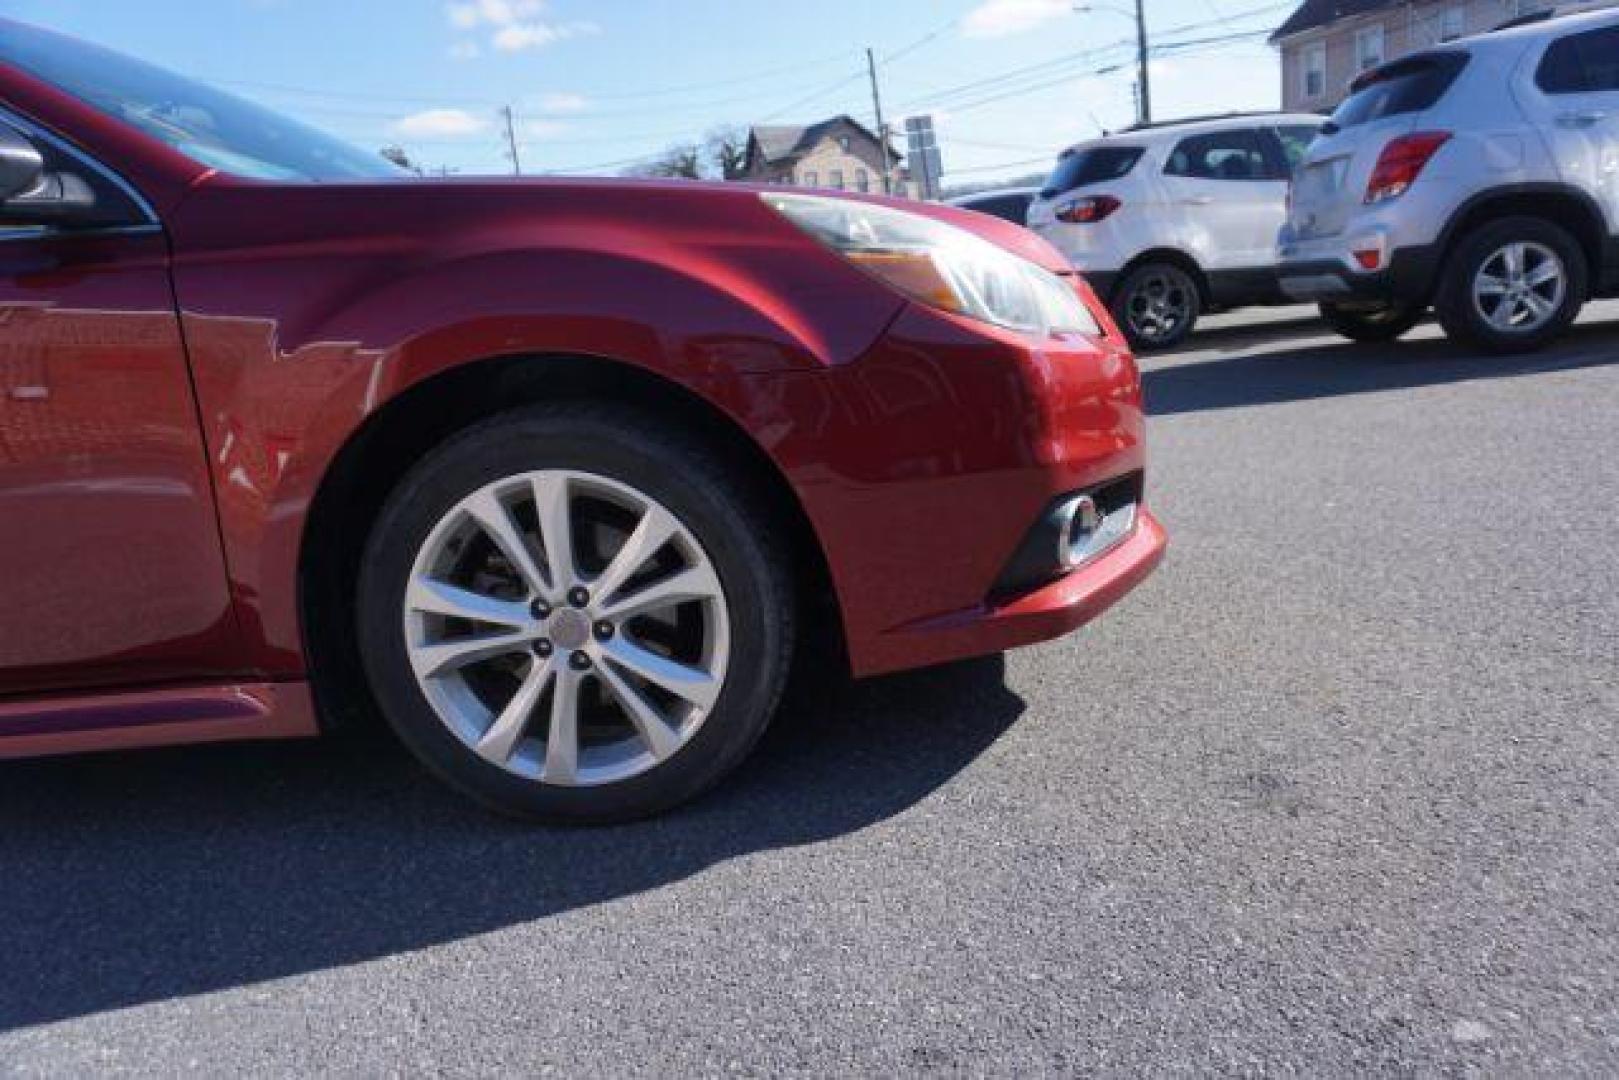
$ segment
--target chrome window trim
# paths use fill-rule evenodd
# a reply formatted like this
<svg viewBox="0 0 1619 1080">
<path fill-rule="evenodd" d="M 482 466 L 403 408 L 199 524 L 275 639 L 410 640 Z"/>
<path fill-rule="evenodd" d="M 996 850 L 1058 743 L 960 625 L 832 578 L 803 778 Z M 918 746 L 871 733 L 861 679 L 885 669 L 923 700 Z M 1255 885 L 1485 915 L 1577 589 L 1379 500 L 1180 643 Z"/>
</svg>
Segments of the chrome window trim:
<svg viewBox="0 0 1619 1080">
<path fill-rule="evenodd" d="M 128 198 L 145 220 L 128 224 L 96 227 L 77 230 L 57 228 L 45 225 L 16 228 L 0 228 L 0 242 L 58 237 L 145 235 L 162 232 L 161 221 L 148 200 L 131 184 L 114 170 L 72 143 L 0 103 L 0 122 L 12 127 L 25 136 L 45 143 L 57 151 L 78 162 L 116 188 Z"/>
</svg>

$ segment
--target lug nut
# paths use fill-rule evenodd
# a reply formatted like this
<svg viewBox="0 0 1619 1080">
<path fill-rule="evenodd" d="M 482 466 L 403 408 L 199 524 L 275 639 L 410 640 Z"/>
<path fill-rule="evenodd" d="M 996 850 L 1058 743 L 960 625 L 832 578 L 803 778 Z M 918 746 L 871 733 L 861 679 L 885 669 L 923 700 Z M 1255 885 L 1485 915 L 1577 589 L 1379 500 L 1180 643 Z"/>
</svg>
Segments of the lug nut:
<svg viewBox="0 0 1619 1080">
<path fill-rule="evenodd" d="M 589 669 L 592 664 L 591 658 L 585 653 L 581 651 L 576 651 L 570 655 L 570 666 L 577 671 L 583 671 Z"/>
<path fill-rule="evenodd" d="M 549 618 L 552 612 L 550 605 L 542 599 L 536 599 L 531 605 L 531 614 L 537 620 L 544 620 Z"/>
<path fill-rule="evenodd" d="M 606 641 L 612 638 L 615 632 L 615 628 L 611 622 L 605 620 L 601 620 L 596 622 L 593 629 L 595 637 L 601 641 Z"/>
<path fill-rule="evenodd" d="M 582 608 L 588 605 L 590 601 L 590 596 L 587 590 L 581 587 L 576 587 L 568 591 L 567 599 L 569 603 L 576 608 Z"/>
<path fill-rule="evenodd" d="M 534 641 L 532 645 L 532 649 L 535 654 L 542 658 L 548 658 L 553 654 L 554 650 L 553 644 L 549 639 L 541 638 Z"/>
</svg>

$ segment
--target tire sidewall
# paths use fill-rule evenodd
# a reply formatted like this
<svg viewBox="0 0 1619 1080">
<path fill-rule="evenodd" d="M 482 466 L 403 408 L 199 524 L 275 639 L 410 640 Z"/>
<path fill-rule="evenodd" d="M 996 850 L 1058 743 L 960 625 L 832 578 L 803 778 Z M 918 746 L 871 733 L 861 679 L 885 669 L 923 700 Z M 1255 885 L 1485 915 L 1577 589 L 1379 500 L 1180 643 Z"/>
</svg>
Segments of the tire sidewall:
<svg viewBox="0 0 1619 1080">
<path fill-rule="evenodd" d="M 608 821 L 645 816 L 696 795 L 736 764 L 763 732 L 784 682 L 792 624 L 792 595 L 765 549 L 768 539 L 721 476 L 714 476 L 694 447 L 644 436 L 645 417 L 546 409 L 509 414 L 462 433 L 425 459 L 395 489 L 370 536 L 359 586 L 358 633 L 368 679 L 393 729 L 427 766 L 455 786 L 500 812 L 553 820 Z M 420 547 L 436 524 L 465 496 L 500 477 L 551 468 L 595 473 L 629 485 L 658 501 L 690 529 L 710 559 L 725 591 L 731 648 L 722 693 L 696 733 L 672 757 L 634 778 L 595 787 L 564 788 L 518 777 L 477 756 L 442 722 L 416 683 L 406 647 L 403 619 L 405 590 Z"/>
<path fill-rule="evenodd" d="M 1571 235 L 1556 224 L 1538 218 L 1512 217 L 1487 223 L 1469 234 L 1445 266 L 1444 278 L 1434 307 L 1448 336 L 1493 353 L 1525 352 L 1540 348 L 1562 333 L 1576 318 L 1585 301 L 1588 269 L 1584 253 Z M 1474 306 L 1472 292 L 1474 278 L 1486 260 L 1506 244 L 1519 241 L 1543 244 L 1552 249 L 1563 263 L 1566 280 L 1565 295 L 1557 313 L 1541 327 L 1531 332 L 1504 332 L 1490 326 Z"/>
</svg>

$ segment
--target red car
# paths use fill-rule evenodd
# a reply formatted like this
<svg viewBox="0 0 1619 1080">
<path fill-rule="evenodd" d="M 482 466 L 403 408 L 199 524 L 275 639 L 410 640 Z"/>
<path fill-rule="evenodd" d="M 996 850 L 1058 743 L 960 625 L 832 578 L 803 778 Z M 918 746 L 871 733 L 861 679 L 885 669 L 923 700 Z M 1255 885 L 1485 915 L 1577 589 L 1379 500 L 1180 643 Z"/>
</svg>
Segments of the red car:
<svg viewBox="0 0 1619 1080">
<path fill-rule="evenodd" d="M 580 180 L 425 180 L 259 107 L 103 49 L 12 22 L 0 27 L 0 757 L 312 734 L 375 712 L 440 776 L 500 811 L 545 819 L 604 820 L 647 814 L 695 795 L 739 763 L 765 728 L 802 642 L 834 640 L 856 677 L 932 664 L 1055 637 L 1094 617 L 1144 578 L 1161 557 L 1165 534 L 1143 505 L 1143 417 L 1137 368 L 1105 311 L 1055 251 L 1019 227 L 945 207 L 737 185 Z"/>
</svg>

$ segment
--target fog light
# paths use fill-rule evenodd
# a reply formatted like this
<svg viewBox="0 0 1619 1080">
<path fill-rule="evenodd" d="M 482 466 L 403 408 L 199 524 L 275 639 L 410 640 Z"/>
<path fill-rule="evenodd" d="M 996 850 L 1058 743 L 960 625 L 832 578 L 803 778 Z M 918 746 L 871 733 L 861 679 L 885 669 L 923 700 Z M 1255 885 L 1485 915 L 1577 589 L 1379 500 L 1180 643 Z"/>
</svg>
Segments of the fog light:
<svg viewBox="0 0 1619 1080">
<path fill-rule="evenodd" d="M 1134 530 L 1137 504 L 1130 502 L 1105 511 L 1090 495 L 1079 495 L 1064 505 L 1061 521 L 1058 558 L 1059 565 L 1070 570 L 1090 562 L 1120 542 Z"/>
<path fill-rule="evenodd" d="M 1064 517 L 1059 536 L 1058 558 L 1061 565 L 1069 567 L 1076 566 L 1084 560 L 1084 554 L 1102 523 L 1103 517 L 1094 499 L 1088 495 L 1081 495 L 1074 498 L 1064 510 Z"/>
</svg>

